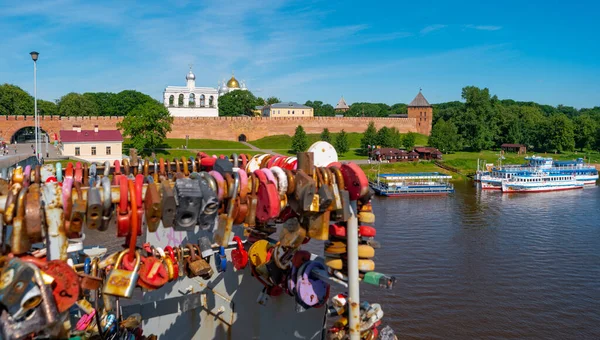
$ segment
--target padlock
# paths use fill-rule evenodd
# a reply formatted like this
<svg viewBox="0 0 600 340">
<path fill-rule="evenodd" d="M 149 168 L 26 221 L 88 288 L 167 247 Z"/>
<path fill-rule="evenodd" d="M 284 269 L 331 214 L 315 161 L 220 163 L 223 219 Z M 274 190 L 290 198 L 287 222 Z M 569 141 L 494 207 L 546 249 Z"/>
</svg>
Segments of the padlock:
<svg viewBox="0 0 600 340">
<path fill-rule="evenodd" d="M 110 226 L 116 226 L 116 220 L 115 211 L 114 207 L 112 203 L 111 192 L 111 183 L 109 178 L 106 176 L 102 178 L 101 182 L 103 190 L 103 199 L 102 222 L 98 229 L 98 230 L 102 231 L 106 231 Z"/>
<path fill-rule="evenodd" d="M 233 264 L 236 270 L 240 270 L 245 268 L 247 266 L 248 260 L 248 254 L 244 248 L 244 244 L 243 246 L 241 239 L 237 236 L 234 236 L 233 239 L 237 244 L 237 248 L 233 250 L 232 249 L 231 255 Z"/>
<path fill-rule="evenodd" d="M 50 260 L 60 259 L 66 261 L 67 259 L 67 238 L 65 233 L 64 220 L 64 212 L 61 197 L 61 189 L 57 182 L 50 182 L 45 184 L 42 188 L 45 218 L 47 230 L 47 258 Z"/>
<path fill-rule="evenodd" d="M 148 183 L 147 187 L 146 194 L 144 201 L 145 209 L 145 218 L 149 233 L 150 232 L 154 232 L 158 229 L 162 216 L 162 202 L 159 194 L 158 189 L 154 181 L 153 177 L 147 176 Z"/>
<path fill-rule="evenodd" d="M 152 256 L 148 256 L 150 257 L 142 258 L 142 263 L 140 267 L 139 273 L 138 284 L 147 289 L 155 289 L 159 288 L 168 282 L 169 278 L 168 274 L 167 269 L 163 263 L 162 259 L 160 260 Z M 144 285 L 141 284 L 143 281 Z"/>
<path fill-rule="evenodd" d="M 14 319 L 20 319 L 29 310 L 35 307 L 41 303 L 41 292 L 38 286 L 34 282 L 34 277 L 35 273 L 33 269 L 28 266 L 18 258 L 12 258 L 1 272 L 0 279 L 0 303 Z"/>
<path fill-rule="evenodd" d="M 67 235 L 70 238 L 76 238 L 80 237 L 81 231 L 85 223 L 85 219 L 87 210 L 87 205 L 83 198 L 80 182 L 75 181 L 74 184 L 75 189 L 77 192 L 77 199 L 72 199 L 72 205 L 70 218 L 69 223 L 69 227 Z"/>
<path fill-rule="evenodd" d="M 212 244 L 209 239 L 208 237 L 204 236 L 199 239 L 199 243 L 200 255 L 202 258 L 206 259 L 213 255 L 214 253 L 213 249 L 212 248 Z"/>
<path fill-rule="evenodd" d="M 382 273 L 371 271 L 366 273 L 362 279 L 363 282 L 383 288 L 392 289 L 397 279 L 393 276 L 389 276 Z"/>
<path fill-rule="evenodd" d="M 120 199 L 118 208 L 117 219 L 117 237 L 126 237 L 130 232 L 130 222 L 132 214 L 129 205 L 128 194 L 129 196 L 129 190 L 127 182 L 127 178 L 123 175 L 120 175 L 118 181 L 119 188 L 120 192 Z"/>
<path fill-rule="evenodd" d="M 169 183 L 166 180 L 161 183 L 162 210 L 162 222 L 164 228 L 169 228 L 173 227 L 174 222 L 177 209 L 177 205 L 175 199 L 173 190 Z"/>
<path fill-rule="evenodd" d="M 259 169 L 254 172 L 259 182 L 257 194 L 258 196 L 258 201 L 256 211 L 256 220 L 261 223 L 266 223 L 270 219 L 272 219 L 278 216 L 280 211 L 279 196 L 276 188 L 274 184 L 267 180 L 265 173 Z"/>
<path fill-rule="evenodd" d="M 213 236 L 213 241 L 220 246 L 226 246 L 228 245 L 233 225 L 233 221 L 234 217 L 233 215 L 234 205 L 239 185 L 239 175 L 236 171 L 233 175 L 233 179 L 230 174 L 226 174 L 226 176 L 229 180 L 229 181 L 233 180 L 233 185 L 228 186 L 228 195 L 227 193 L 228 200 L 227 205 L 227 209 L 226 213 L 219 215 L 218 226 Z"/>
<path fill-rule="evenodd" d="M 43 241 L 42 226 L 45 224 L 43 220 L 43 211 L 41 203 L 41 198 L 40 185 L 37 183 L 33 183 L 28 187 L 27 194 L 25 198 L 25 225 L 30 243 L 37 243 Z"/>
<path fill-rule="evenodd" d="M 79 277 L 80 281 L 80 285 L 82 289 L 94 291 L 98 290 L 101 286 L 103 281 L 102 278 L 92 274 L 93 272 L 97 272 L 98 261 L 94 261 L 94 264 L 92 264 L 92 260 L 89 258 L 85 258 L 85 265 L 89 265 L 90 269 L 89 271 L 85 270 L 77 273 Z M 91 269 L 92 265 L 96 267 L 96 271 Z"/>
<path fill-rule="evenodd" d="M 330 211 L 326 211 L 316 215 L 309 215 L 304 221 L 308 221 L 307 232 L 308 237 L 313 238 L 319 240 L 329 240 L 329 233 Z"/>
<path fill-rule="evenodd" d="M 188 277 L 191 278 L 205 275 L 209 273 L 211 269 L 210 264 L 196 254 L 196 251 L 193 245 L 188 243 L 186 247 L 189 251 L 189 256 L 187 259 L 186 268 L 187 266 Z"/>
<path fill-rule="evenodd" d="M 24 223 L 25 219 L 24 212 L 25 214 L 25 196 L 28 188 L 22 188 L 18 194 L 16 201 L 16 215 L 13 219 L 13 228 L 11 236 L 11 252 L 17 255 L 23 254 L 29 251 L 31 246 L 27 232 L 26 227 Z"/>
<path fill-rule="evenodd" d="M 202 205 L 202 192 L 198 181 L 187 178 L 183 178 L 181 179 L 177 179 L 175 183 L 175 190 L 177 201 L 177 211 L 175 219 L 175 224 L 176 230 L 186 230 L 194 227 L 197 223 L 201 205 Z"/>
<path fill-rule="evenodd" d="M 295 199 L 298 203 L 297 207 L 293 207 L 298 213 L 302 212 L 309 211 L 313 203 L 316 192 L 316 183 L 312 177 L 307 175 L 303 170 L 297 170 L 295 178 L 295 188 L 294 195 Z"/>
<path fill-rule="evenodd" d="M 366 176 L 360 167 L 354 163 L 343 163 L 340 169 L 344 178 L 345 189 L 349 192 L 350 196 L 350 200 L 354 201 L 358 199 L 363 196 L 367 195 L 369 191 L 369 185 L 368 180 Z"/>
<path fill-rule="evenodd" d="M 258 188 L 258 180 L 253 173 L 249 173 L 248 181 L 250 189 L 248 197 L 248 213 L 245 220 L 246 225 L 251 228 L 256 226 L 256 211 L 258 203 L 258 198 L 257 194 Z"/>
<path fill-rule="evenodd" d="M 267 288 L 265 287 L 260 293 L 256 301 L 259 305 L 266 306 L 268 303 L 270 299 L 270 295 L 268 294 L 267 293 Z"/>
<path fill-rule="evenodd" d="M 332 190 L 329 185 L 322 173 L 321 169 L 317 168 L 315 170 L 318 180 L 318 187 L 317 192 L 319 196 L 319 211 L 322 212 L 326 211 L 331 205 L 334 199 L 334 196 Z"/>
<path fill-rule="evenodd" d="M 294 217 L 289 219 L 284 222 L 281 231 L 280 235 L 279 240 L 282 246 L 286 247 L 297 248 L 301 246 L 307 235 L 306 229 L 302 227 L 298 221 L 298 219 Z"/>
<path fill-rule="evenodd" d="M 53 329 L 59 319 L 59 313 L 56 308 L 51 292 L 50 286 L 45 284 L 39 269 L 33 265 L 24 262 L 23 265 L 29 267 L 34 273 L 33 277 L 41 293 L 41 303 L 31 313 L 28 317 L 22 320 L 15 320 L 9 316 L 7 311 L 0 312 L 0 336 L 3 334 L 6 339 L 22 339 L 39 332 L 43 330 L 52 338 L 58 337 L 59 330 Z"/>
<path fill-rule="evenodd" d="M 19 183 L 13 183 L 7 196 L 3 217 L 6 224 L 11 224 L 14 216 L 16 212 L 17 206 L 16 202 L 20 191 L 22 189 L 22 185 Z"/>
<path fill-rule="evenodd" d="M 144 215 L 145 210 L 143 203 L 143 192 L 144 176 L 139 172 L 134 179 L 134 187 L 137 211 L 138 221 L 137 236 L 141 236 L 142 234 Z"/>
<path fill-rule="evenodd" d="M 200 276 L 205 280 L 209 280 L 212 276 L 214 273 L 208 261 L 206 261 L 209 265 L 209 269 L 207 273 Z M 196 254 L 201 254 L 202 252 L 199 245 L 194 244 L 193 246 L 196 252 Z"/>
<path fill-rule="evenodd" d="M 202 230 L 208 230 L 214 226 L 218 212 L 218 202 L 216 193 L 211 188 L 209 182 L 211 179 L 214 183 L 214 178 L 208 178 L 211 176 L 207 173 L 203 172 L 201 173 L 191 173 L 190 178 L 197 180 L 199 183 L 202 194 L 202 206 L 198 215 L 198 224 Z"/>
<path fill-rule="evenodd" d="M 219 255 L 218 259 L 217 268 L 219 272 L 225 272 L 227 268 L 227 259 L 225 251 L 225 247 L 221 246 L 219 248 Z"/>
<path fill-rule="evenodd" d="M 171 262 L 170 267 L 171 265 L 172 274 L 169 271 L 169 275 L 173 275 L 172 276 L 171 280 L 175 279 L 179 277 L 179 263 L 175 256 L 175 252 L 171 246 L 168 246 L 164 249 L 167 256 L 166 259 Z M 167 269 L 169 269 L 169 264 L 167 261 Z"/>
<path fill-rule="evenodd" d="M 103 287 L 103 292 L 104 294 L 128 298 L 131 298 L 138 278 L 138 273 L 141 262 L 140 258 L 140 254 L 136 251 L 135 255 L 136 259 L 134 270 L 130 271 L 119 269 L 124 256 L 129 252 L 129 248 L 120 253 L 116 263 L 114 267 L 111 271 Z"/>
<path fill-rule="evenodd" d="M 90 178 L 90 186 L 87 193 L 88 204 L 87 207 L 87 227 L 91 229 L 98 229 L 102 222 L 102 201 L 99 189 L 95 185 L 96 181 L 94 178 Z"/>
</svg>

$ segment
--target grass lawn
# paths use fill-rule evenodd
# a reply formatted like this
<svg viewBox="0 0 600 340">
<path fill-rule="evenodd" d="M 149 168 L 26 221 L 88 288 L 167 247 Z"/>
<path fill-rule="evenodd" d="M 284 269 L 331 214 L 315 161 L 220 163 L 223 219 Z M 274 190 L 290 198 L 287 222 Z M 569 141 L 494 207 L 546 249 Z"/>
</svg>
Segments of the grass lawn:
<svg viewBox="0 0 600 340">
<path fill-rule="evenodd" d="M 288 135 L 276 135 L 262 138 L 254 141 L 250 141 L 249 143 L 261 149 L 278 150 L 287 150 L 291 148 L 292 136 Z M 350 149 L 356 149 L 360 148 L 360 142 L 363 137 L 363 133 L 347 133 Z M 417 146 L 423 146 L 427 144 L 428 135 L 417 134 L 416 143 Z M 320 134 L 307 134 L 309 141 L 309 146 L 315 142 L 320 140 Z M 332 142 L 334 141 L 338 134 L 339 133 L 331 133 Z"/>
<path fill-rule="evenodd" d="M 250 149 L 249 147 L 239 142 L 233 141 L 216 140 L 206 139 L 190 139 L 188 143 L 188 149 L 235 149 L 239 150 L 246 149 Z M 175 149 L 180 148 L 186 144 L 186 139 L 165 139 L 161 148 L 166 149 Z M 129 149 L 129 139 L 124 139 L 124 149 Z"/>
</svg>

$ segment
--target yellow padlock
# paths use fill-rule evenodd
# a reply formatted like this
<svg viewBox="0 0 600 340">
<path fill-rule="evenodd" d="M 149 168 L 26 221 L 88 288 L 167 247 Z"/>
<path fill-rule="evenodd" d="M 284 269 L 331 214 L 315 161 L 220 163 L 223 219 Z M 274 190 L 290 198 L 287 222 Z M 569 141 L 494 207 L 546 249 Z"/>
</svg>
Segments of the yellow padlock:
<svg viewBox="0 0 600 340">
<path fill-rule="evenodd" d="M 138 279 L 140 263 L 141 262 L 139 253 L 136 251 L 135 255 L 136 259 L 135 266 L 133 271 L 124 270 L 119 268 L 124 256 L 129 252 L 129 248 L 120 253 L 114 267 L 110 273 L 106 282 L 103 288 L 103 292 L 104 294 L 128 298 L 131 298 Z"/>
</svg>

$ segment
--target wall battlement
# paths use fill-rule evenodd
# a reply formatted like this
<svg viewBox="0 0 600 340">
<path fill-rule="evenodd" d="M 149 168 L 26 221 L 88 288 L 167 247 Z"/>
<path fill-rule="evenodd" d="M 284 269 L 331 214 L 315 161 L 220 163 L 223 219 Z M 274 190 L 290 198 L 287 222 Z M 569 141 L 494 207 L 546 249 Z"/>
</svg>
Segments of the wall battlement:
<svg viewBox="0 0 600 340">
<path fill-rule="evenodd" d="M 255 140 L 266 136 L 286 134 L 293 135 L 297 126 L 301 124 L 307 133 L 320 133 L 325 127 L 334 133 L 343 130 L 347 132 L 363 132 L 372 120 L 378 129 L 385 126 L 390 128 L 395 127 L 402 133 L 411 132 L 420 132 L 415 118 L 335 117 L 283 117 L 279 118 L 261 117 L 175 117 L 171 132 L 166 137 L 171 138 L 184 138 L 188 135 L 194 139 L 238 140 L 240 135 L 245 135 L 247 140 Z M 80 125 L 82 129 L 93 129 L 96 124 L 101 130 L 116 129 L 116 124 L 124 119 L 121 117 L 109 116 L 87 117 L 39 116 L 41 128 L 52 136 L 62 130 L 71 130 L 74 125 Z M 5 141 L 10 141 L 12 137 L 19 129 L 29 126 L 34 126 L 33 116 L 0 116 L 0 134 Z"/>
</svg>

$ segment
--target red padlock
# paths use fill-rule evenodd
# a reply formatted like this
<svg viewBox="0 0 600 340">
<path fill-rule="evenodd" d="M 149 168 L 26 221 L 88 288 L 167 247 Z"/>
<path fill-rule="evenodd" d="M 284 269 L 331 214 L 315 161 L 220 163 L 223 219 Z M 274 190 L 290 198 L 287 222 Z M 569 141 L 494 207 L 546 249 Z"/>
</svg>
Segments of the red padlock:
<svg viewBox="0 0 600 340">
<path fill-rule="evenodd" d="M 120 199 L 117 217 L 117 237 L 125 237 L 129 233 L 130 227 L 131 212 L 129 208 L 128 201 L 128 189 L 127 180 L 124 175 L 115 176 L 115 180 L 119 183 L 120 189 Z"/>
<path fill-rule="evenodd" d="M 236 270 L 240 270 L 246 267 L 248 262 L 248 254 L 244 247 L 241 240 L 238 236 L 234 236 L 233 239 L 237 244 L 237 249 L 234 249 L 231 254 L 233 264 L 236 269 Z"/>
<path fill-rule="evenodd" d="M 345 239 L 347 237 L 346 232 L 346 227 L 335 224 L 331 224 L 329 227 L 329 232 L 330 236 L 339 238 L 343 238 Z"/>
<path fill-rule="evenodd" d="M 139 276 L 137 284 L 142 287 L 150 290 L 159 288 L 168 282 L 168 278 L 169 280 L 167 269 L 163 263 L 159 260 L 152 256 L 148 257 L 143 257 L 139 272 Z"/>
<path fill-rule="evenodd" d="M 341 167 L 341 171 L 344 178 L 345 189 L 349 192 L 350 200 L 355 200 L 369 193 L 369 183 L 367 178 L 365 174 L 361 168 L 357 164 L 353 163 L 344 163 Z"/>
<path fill-rule="evenodd" d="M 266 222 L 270 219 L 277 217 L 280 212 L 279 194 L 274 183 L 268 181 L 265 173 L 259 169 L 253 172 L 259 181 L 259 184 L 257 193 L 258 199 L 256 213 L 256 219 L 260 222 Z"/>
<path fill-rule="evenodd" d="M 142 224 L 144 212 L 145 212 L 142 198 L 142 193 L 144 178 L 144 174 L 137 174 L 135 178 L 135 183 L 136 201 L 138 217 L 138 224 L 137 235 L 140 236 L 142 235 Z"/>
<path fill-rule="evenodd" d="M 376 235 L 376 229 L 372 227 L 368 226 L 360 226 L 359 229 L 359 236 L 368 238 L 377 236 Z"/>
</svg>

